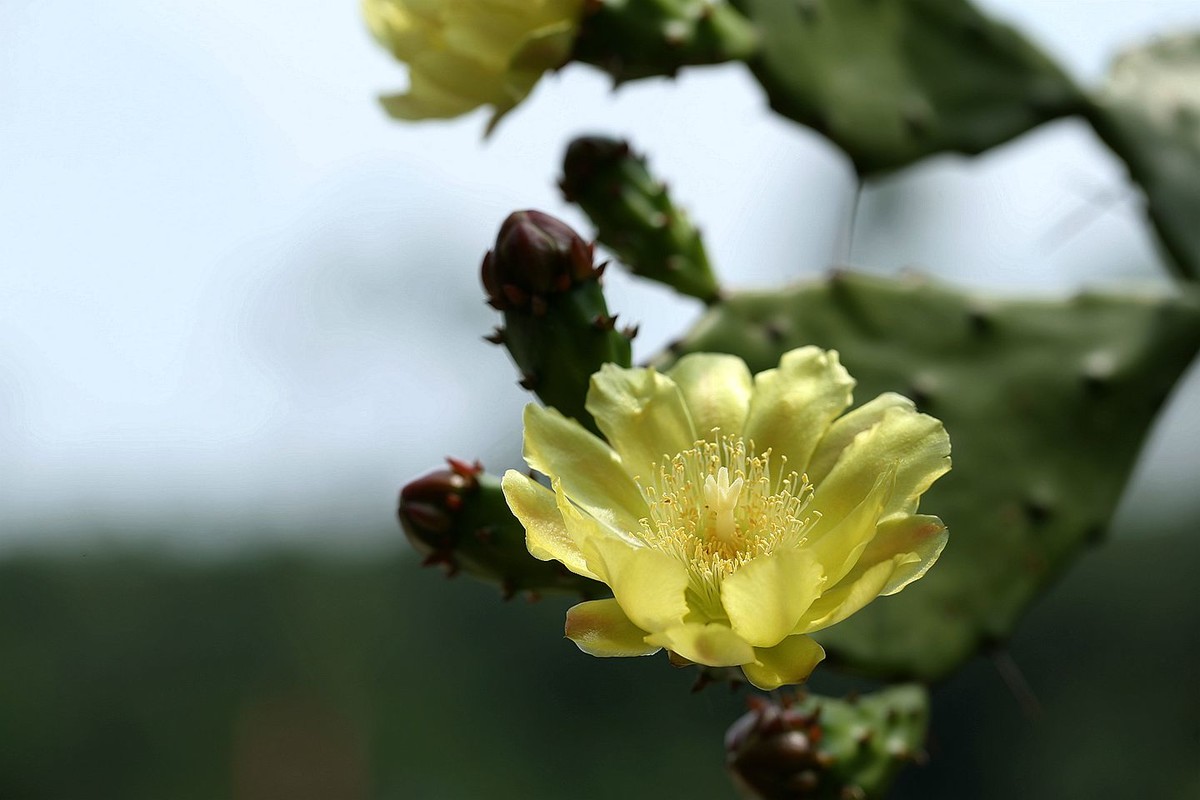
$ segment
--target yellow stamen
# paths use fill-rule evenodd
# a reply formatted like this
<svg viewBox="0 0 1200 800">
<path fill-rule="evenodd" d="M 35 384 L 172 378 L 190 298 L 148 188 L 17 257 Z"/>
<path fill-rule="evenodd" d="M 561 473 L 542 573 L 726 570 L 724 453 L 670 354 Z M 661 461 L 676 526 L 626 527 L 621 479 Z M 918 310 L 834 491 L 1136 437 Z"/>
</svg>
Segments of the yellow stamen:
<svg viewBox="0 0 1200 800">
<path fill-rule="evenodd" d="M 813 492 L 806 479 L 794 472 L 771 478 L 770 449 L 758 455 L 740 436 L 720 436 L 718 431 L 714 441 L 699 441 L 664 464 L 656 466 L 652 480 L 638 482 L 651 512 L 636 534 L 650 546 L 677 557 L 690 567 L 692 593 L 705 607 L 719 609 L 720 581 L 747 561 L 780 548 L 803 546 L 809 518 L 803 514 Z"/>
</svg>

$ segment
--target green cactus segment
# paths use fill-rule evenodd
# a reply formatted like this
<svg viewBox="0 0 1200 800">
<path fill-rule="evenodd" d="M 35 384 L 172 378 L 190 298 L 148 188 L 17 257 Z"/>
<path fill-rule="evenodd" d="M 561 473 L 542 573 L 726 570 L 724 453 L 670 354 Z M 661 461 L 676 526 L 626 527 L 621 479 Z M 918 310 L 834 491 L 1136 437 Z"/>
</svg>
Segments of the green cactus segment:
<svg viewBox="0 0 1200 800">
<path fill-rule="evenodd" d="M 1096 131 L 1126 163 L 1132 178 L 1146 191 L 1147 210 L 1175 272 L 1181 277 L 1200 281 L 1200 157 L 1200 32 L 1160 39 L 1145 46 L 1125 52 L 1115 60 L 1106 83 L 1097 96 L 1091 116 Z"/>
<path fill-rule="evenodd" d="M 651 175 L 643 158 L 634 153 L 626 142 L 602 137 L 580 137 L 569 145 L 564 161 L 564 174 L 560 184 L 566 199 L 579 205 L 596 225 L 598 241 L 611 250 L 633 273 L 668 285 L 680 292 L 711 303 L 720 293 L 700 234 L 683 211 L 674 206 L 664 185 Z"/>
<path fill-rule="evenodd" d="M 928 693 L 922 686 L 904 685 L 845 700 L 809 695 L 782 705 L 756 700 L 750 712 L 732 726 L 726 736 L 727 765 L 736 785 L 745 797 L 755 800 L 873 800 L 885 797 L 898 772 L 906 763 L 923 760 L 929 713 Z"/>
<path fill-rule="evenodd" d="M 541 315 L 512 309 L 504 312 L 504 328 L 493 334 L 492 340 L 500 337 L 522 374 L 521 385 L 533 391 L 544 403 L 577 420 L 591 431 L 598 432 L 593 419 L 583 406 L 591 376 L 606 362 L 626 367 L 631 364 L 631 339 L 636 329 L 617 330 L 615 326 L 616 317 L 609 314 L 600 285 L 594 281 L 553 297 Z"/>
<path fill-rule="evenodd" d="M 902 166 L 943 150 L 975 154 L 995 146 L 1045 121 L 1082 110 L 1083 100 L 1063 71 L 1015 31 L 988 18 L 964 0 L 739 0 L 738 5 L 764 35 L 761 54 L 749 63 L 776 111 L 825 135 L 847 153 L 862 176 Z"/>
<path fill-rule="evenodd" d="M 486 474 L 478 463 L 471 465 L 455 459 L 448 459 L 449 468 L 434 471 L 407 484 L 401 492 L 398 515 L 402 527 L 411 545 L 423 556 L 425 565 L 442 565 L 451 577 L 461 572 L 500 586 L 506 598 L 522 592 L 534 598 L 545 592 L 569 592 L 590 599 L 609 595 L 605 585 L 573 574 L 557 562 L 543 562 L 532 557 L 526 549 L 524 529 L 508 508 L 497 477 Z"/>
<path fill-rule="evenodd" d="M 954 468 L 922 498 L 921 512 L 939 515 L 950 528 L 950 543 L 936 566 L 921 580 L 818 635 L 833 661 L 876 676 L 934 679 L 944 676 L 981 648 L 1006 638 L 1032 599 L 1090 542 L 1104 533 L 1150 426 L 1172 387 L 1200 348 L 1200 305 L 1196 297 L 1147 299 L 1086 294 L 1067 301 L 1005 301 L 976 299 L 930 283 L 839 275 L 779 292 L 735 295 L 709 311 L 689 336 L 672 347 L 664 362 L 693 350 L 737 353 L 757 372 L 776 365 L 781 353 L 807 343 L 836 349 L 858 383 L 855 398 L 859 404 L 885 391 L 898 391 L 944 422 L 952 441 Z"/>
<path fill-rule="evenodd" d="M 597 433 L 597 427 L 584 406 L 591 375 L 607 362 L 629 367 L 631 360 L 631 342 L 637 328 L 616 329 L 616 315 L 610 315 L 600 283 L 603 268 L 593 267 L 593 249 L 563 222 L 535 210 L 512 213 L 502 226 L 495 248 L 483 259 L 482 280 L 490 305 L 504 313 L 504 324 L 486 339 L 506 347 L 521 372 L 520 384 L 548 404 Z"/>
<path fill-rule="evenodd" d="M 665 75 L 672 76 L 682 67 L 746 59 L 756 51 L 759 41 L 757 30 L 726 0 L 587 0 L 580 30 L 575 42 L 572 59 L 594 65 L 609 73 L 617 83 L 637 78 Z"/>
</svg>

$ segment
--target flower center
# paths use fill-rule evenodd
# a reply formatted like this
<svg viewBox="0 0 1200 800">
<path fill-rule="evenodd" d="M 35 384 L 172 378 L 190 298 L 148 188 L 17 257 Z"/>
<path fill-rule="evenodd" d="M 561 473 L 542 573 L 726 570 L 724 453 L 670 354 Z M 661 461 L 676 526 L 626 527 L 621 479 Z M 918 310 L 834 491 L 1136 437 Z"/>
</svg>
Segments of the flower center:
<svg viewBox="0 0 1200 800">
<path fill-rule="evenodd" d="M 649 508 L 649 516 L 641 520 L 642 530 L 633 532 L 650 546 L 675 556 L 688 565 L 693 588 L 702 602 L 715 601 L 718 609 L 720 581 L 744 563 L 782 547 L 801 547 L 810 521 L 804 513 L 813 493 L 807 479 L 792 471 L 772 478 L 769 449 L 759 454 L 739 436 L 716 436 L 714 441 L 699 441 L 664 464 L 655 464 L 651 480 L 637 480 Z"/>
</svg>

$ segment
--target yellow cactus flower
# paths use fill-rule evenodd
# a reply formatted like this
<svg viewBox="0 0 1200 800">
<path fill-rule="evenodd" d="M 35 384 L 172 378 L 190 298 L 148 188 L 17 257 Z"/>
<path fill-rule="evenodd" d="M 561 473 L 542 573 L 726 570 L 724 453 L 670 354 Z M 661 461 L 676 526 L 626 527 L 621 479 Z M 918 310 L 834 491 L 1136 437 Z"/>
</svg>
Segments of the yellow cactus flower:
<svg viewBox="0 0 1200 800">
<path fill-rule="evenodd" d="M 363 0 L 363 13 L 375 38 L 409 67 L 409 92 L 381 98 L 385 109 L 394 117 L 408 120 L 455 117 L 482 105 L 493 105 L 495 112 L 490 127 L 529 93 L 544 71 L 566 63 L 578 28 L 584 0 Z"/>
<path fill-rule="evenodd" d="M 539 560 L 557 560 L 577 574 L 607 583 L 614 598 L 580 603 L 567 612 L 566 633 L 583 651 L 596 656 L 648 655 L 665 648 L 684 660 L 715 667 L 740 666 L 749 681 L 764 690 L 804 681 L 825 653 L 809 635 L 848 617 L 878 596 L 894 594 L 922 576 L 943 551 L 948 531 L 937 517 L 916 514 L 920 496 L 950 468 L 950 443 L 942 424 L 898 394 L 884 394 L 848 413 L 854 382 L 833 352 L 807 346 L 784 354 L 778 367 L 752 377 L 744 361 L 730 355 L 688 354 L 667 371 L 606 365 L 592 379 L 586 405 L 608 442 L 552 409 L 531 405 L 525 411 L 525 458 L 531 468 L 550 477 L 552 490 L 516 471 L 506 472 L 502 486 L 511 509 L 526 529 L 528 551 Z"/>
</svg>

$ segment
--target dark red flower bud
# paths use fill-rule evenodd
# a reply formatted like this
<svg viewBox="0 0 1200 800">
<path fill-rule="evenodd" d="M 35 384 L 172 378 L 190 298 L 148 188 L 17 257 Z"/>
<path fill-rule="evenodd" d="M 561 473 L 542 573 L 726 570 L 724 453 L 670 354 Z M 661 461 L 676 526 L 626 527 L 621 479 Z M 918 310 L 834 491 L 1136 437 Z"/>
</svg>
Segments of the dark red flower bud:
<svg viewBox="0 0 1200 800">
<path fill-rule="evenodd" d="M 512 213 L 504 222 L 498 235 L 495 248 L 486 255 L 482 264 L 481 277 L 490 304 L 500 310 L 536 308 L 538 300 L 550 294 L 566 291 L 576 284 L 596 277 L 597 272 L 593 266 L 593 248 L 565 223 L 540 211 L 529 210 Z"/>
<path fill-rule="evenodd" d="M 427 556 L 450 551 L 454 547 L 453 534 L 454 517 L 462 506 L 464 494 L 474 491 L 478 485 L 476 478 L 483 470 L 478 463 L 472 465 L 457 459 L 447 458 L 449 468 L 436 470 L 414 480 L 404 486 L 400 493 L 398 514 L 402 527 L 415 549 Z"/>
</svg>

